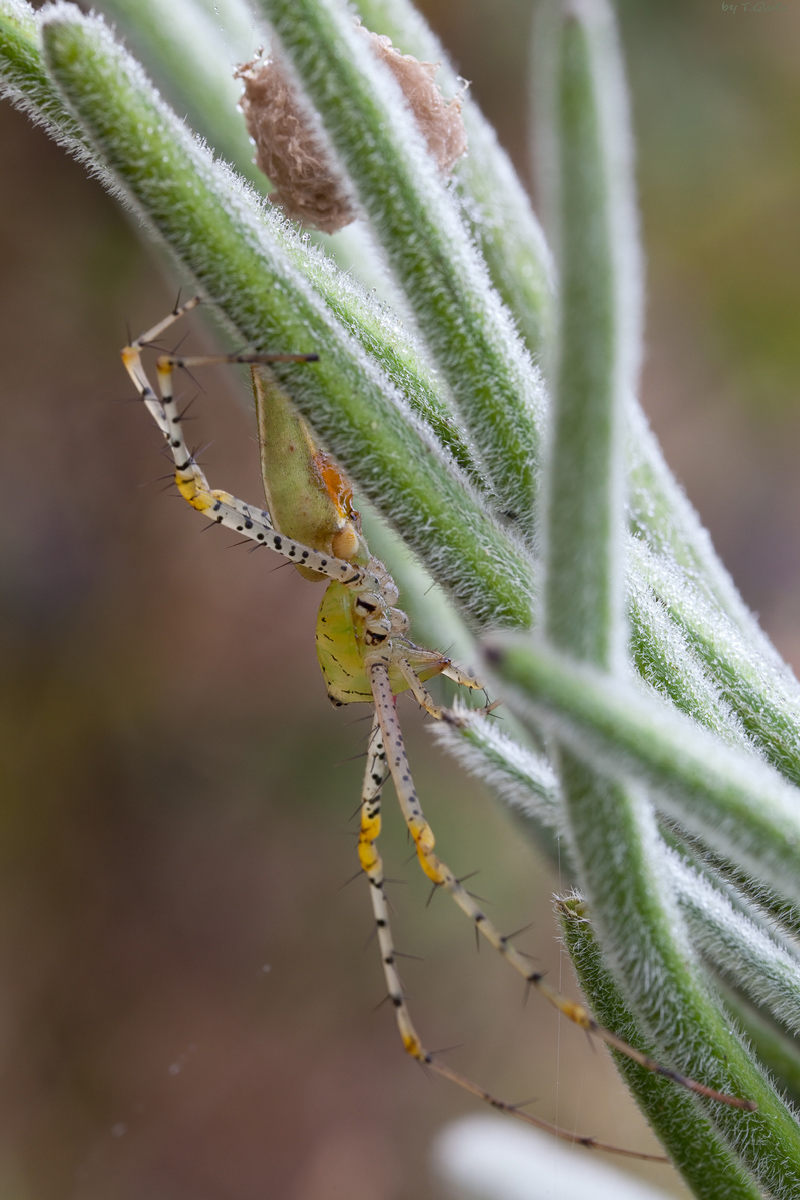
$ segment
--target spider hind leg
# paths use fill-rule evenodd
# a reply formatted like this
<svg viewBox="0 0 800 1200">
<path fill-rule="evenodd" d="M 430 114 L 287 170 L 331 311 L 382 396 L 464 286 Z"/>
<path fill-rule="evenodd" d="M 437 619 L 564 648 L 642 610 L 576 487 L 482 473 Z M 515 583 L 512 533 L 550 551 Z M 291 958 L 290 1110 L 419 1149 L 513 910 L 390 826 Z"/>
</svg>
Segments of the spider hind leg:
<svg viewBox="0 0 800 1200">
<path fill-rule="evenodd" d="M 394 1009 L 399 1032 L 405 1051 L 425 1068 L 443 1077 L 490 1106 L 570 1143 L 634 1158 L 665 1162 L 662 1156 L 644 1154 L 614 1146 L 560 1127 L 523 1111 L 520 1107 L 499 1098 L 442 1062 L 425 1047 L 413 1024 L 403 987 L 396 966 L 397 951 L 394 946 L 390 923 L 389 908 L 384 888 L 383 862 L 376 843 L 381 831 L 381 792 L 389 773 L 381 719 L 376 709 L 369 740 L 360 808 L 361 816 L 358 846 L 360 864 L 369 881 L 372 906 L 388 997 Z"/>
<path fill-rule="evenodd" d="M 531 969 L 530 961 L 517 950 L 508 936 L 502 934 L 483 911 L 477 901 L 435 851 L 435 836 L 425 817 L 415 790 L 396 712 L 389 671 L 390 657 L 375 657 L 369 664 L 370 680 L 377 715 L 387 752 L 387 760 L 405 822 L 416 847 L 419 864 L 432 883 L 446 891 L 484 937 L 520 975 L 523 979 L 569 1020 L 646 1069 L 671 1079 L 681 1087 L 730 1106 L 752 1111 L 753 1102 L 719 1092 L 653 1060 L 600 1025 L 585 1006 L 562 995 L 546 983 L 540 971 Z"/>
</svg>

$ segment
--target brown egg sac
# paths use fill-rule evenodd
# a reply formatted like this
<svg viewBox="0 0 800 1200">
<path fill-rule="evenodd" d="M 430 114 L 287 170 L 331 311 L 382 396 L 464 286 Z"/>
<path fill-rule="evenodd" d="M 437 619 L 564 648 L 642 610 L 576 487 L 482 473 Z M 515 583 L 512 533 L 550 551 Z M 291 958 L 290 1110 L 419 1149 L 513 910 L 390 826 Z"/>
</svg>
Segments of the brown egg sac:
<svg viewBox="0 0 800 1200">
<path fill-rule="evenodd" d="M 461 98 L 457 96 L 449 101 L 445 100 L 435 80 L 439 64 L 420 62 L 411 55 L 403 55 L 393 46 L 390 37 L 374 34 L 359 27 L 369 39 L 374 53 L 391 71 L 401 88 L 430 151 L 443 175 L 449 173 L 457 161 L 467 150 L 467 137 L 461 113 Z"/>
<path fill-rule="evenodd" d="M 282 62 L 272 59 L 256 59 L 236 70 L 245 85 L 241 105 L 249 133 L 256 145 L 255 163 L 274 185 L 269 199 L 281 207 L 287 216 L 306 226 L 333 233 L 355 220 L 358 214 L 357 202 L 340 169 L 328 140 Z M 402 90 L 433 157 L 444 175 L 468 149 L 459 96 L 446 102 L 434 79 L 439 64 L 423 63 L 396 50 L 388 37 L 374 34 L 358 26 L 378 58 L 390 69 Z"/>
</svg>

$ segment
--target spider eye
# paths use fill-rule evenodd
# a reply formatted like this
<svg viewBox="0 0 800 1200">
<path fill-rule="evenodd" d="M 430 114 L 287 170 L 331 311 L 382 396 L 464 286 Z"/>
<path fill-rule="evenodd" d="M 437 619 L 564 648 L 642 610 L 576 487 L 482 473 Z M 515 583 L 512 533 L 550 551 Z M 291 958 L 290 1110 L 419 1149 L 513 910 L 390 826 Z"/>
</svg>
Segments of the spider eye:
<svg viewBox="0 0 800 1200">
<path fill-rule="evenodd" d="M 355 607 L 357 611 L 364 614 L 371 614 L 384 607 L 381 597 L 373 593 L 362 593 L 357 596 Z"/>
</svg>

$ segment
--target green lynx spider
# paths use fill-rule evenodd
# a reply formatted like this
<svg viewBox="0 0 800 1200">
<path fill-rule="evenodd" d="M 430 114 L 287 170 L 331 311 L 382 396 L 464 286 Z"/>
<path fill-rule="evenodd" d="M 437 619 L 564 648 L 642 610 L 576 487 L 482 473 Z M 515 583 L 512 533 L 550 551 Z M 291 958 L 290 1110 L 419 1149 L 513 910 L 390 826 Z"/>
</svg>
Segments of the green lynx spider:
<svg viewBox="0 0 800 1200">
<path fill-rule="evenodd" d="M 390 774 L 422 869 L 434 885 L 448 892 L 475 927 L 521 976 L 567 1018 L 644 1067 L 704 1096 L 750 1110 L 753 1103 L 723 1095 L 658 1064 L 600 1026 L 583 1006 L 560 995 L 497 928 L 434 850 L 434 835 L 423 814 L 413 784 L 395 706 L 395 696 L 408 688 L 425 711 L 438 720 L 447 714 L 430 696 L 423 682 L 439 673 L 466 687 L 480 690 L 482 685 L 440 653 L 416 647 L 407 637 L 408 617 L 396 606 L 399 591 L 383 563 L 370 554 L 352 500 L 351 485 L 338 467 L 316 447 L 306 426 L 256 368 L 278 362 L 315 362 L 317 355 L 241 354 L 190 357 L 160 353 L 156 364 L 160 396 L 151 386 L 141 362 L 141 350 L 152 347 L 170 326 L 201 302 L 195 296 L 122 350 L 123 362 L 139 394 L 165 438 L 175 463 L 175 480 L 182 496 L 203 515 L 259 545 L 266 545 L 297 566 L 307 579 L 329 580 L 319 611 L 316 637 L 318 656 L 330 699 L 337 705 L 363 701 L 375 705 L 360 806 L 359 861 L 368 879 L 387 990 L 405 1050 L 425 1066 L 493 1106 L 568 1141 L 637 1158 L 665 1159 L 622 1149 L 562 1129 L 496 1097 L 438 1060 L 425 1048 L 413 1026 L 396 965 L 380 854 L 376 845 L 381 829 L 381 790 Z M 252 370 L 268 509 L 257 508 L 210 486 L 185 441 L 173 386 L 174 370 L 216 363 L 248 363 Z"/>
</svg>

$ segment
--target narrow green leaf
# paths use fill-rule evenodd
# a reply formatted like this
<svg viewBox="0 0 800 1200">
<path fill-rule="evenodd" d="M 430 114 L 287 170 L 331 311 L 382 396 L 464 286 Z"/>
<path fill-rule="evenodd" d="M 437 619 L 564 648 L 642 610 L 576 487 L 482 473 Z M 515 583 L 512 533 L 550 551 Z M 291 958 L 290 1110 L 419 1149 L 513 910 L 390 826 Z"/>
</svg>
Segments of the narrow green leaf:
<svg viewBox="0 0 800 1200">
<path fill-rule="evenodd" d="M 738 1162 L 690 1096 L 673 1088 L 668 1081 L 644 1070 L 622 1056 L 612 1052 L 617 1066 L 650 1124 L 698 1200 L 755 1200 L 763 1195 L 752 1175 Z M 574 897 L 557 902 L 557 912 L 565 943 L 575 966 L 581 987 L 598 1019 L 630 1043 L 651 1055 L 658 1053 L 653 1044 L 644 1037 L 612 976 L 604 965 L 600 948 L 583 902 Z"/>
<path fill-rule="evenodd" d="M 82 18 L 71 5 L 59 5 L 47 10 L 43 33 L 48 64 L 65 96 L 124 191 L 244 338 L 258 350 L 318 351 L 321 361 L 313 367 L 281 367 L 274 372 L 319 435 L 423 557 L 437 577 L 477 624 L 529 624 L 531 599 L 528 563 L 484 510 L 475 495 L 389 381 L 342 328 L 297 267 L 301 262 L 310 275 L 333 271 L 316 251 L 297 238 L 275 212 L 266 208 L 192 138 L 155 93 L 141 71 L 97 19 Z M 343 287 L 340 301 L 346 309 L 349 293 Z"/>
<path fill-rule="evenodd" d="M 532 536 L 539 436 L 543 409 L 542 382 L 490 283 L 488 274 L 464 227 L 391 75 L 373 56 L 353 25 L 351 14 L 336 0 L 258 0 L 258 7 L 272 23 L 353 182 L 391 264 L 404 289 L 433 354 L 450 387 L 467 430 L 481 456 L 489 478 L 505 511 L 512 513 L 526 535 Z"/>
<path fill-rule="evenodd" d="M 638 406 L 630 404 L 629 479 L 632 524 L 661 555 L 666 570 L 668 556 L 685 569 L 674 573 L 673 590 L 679 581 L 689 617 L 696 594 L 703 614 L 699 636 L 691 638 L 705 664 L 707 673 L 696 663 L 680 630 L 674 628 L 649 593 L 645 580 L 652 577 L 644 564 L 644 575 L 629 569 L 629 608 L 636 661 L 644 677 L 678 705 L 731 743 L 743 743 L 748 733 L 787 778 L 800 781 L 800 707 L 796 683 L 745 609 L 697 517 L 663 462 L 660 450 Z M 481 243 L 495 283 L 527 336 L 524 309 L 500 283 L 488 251 L 505 254 L 505 270 L 512 273 L 514 252 L 503 239 L 518 238 L 527 246 L 527 253 L 541 264 L 532 274 L 543 279 L 550 259 L 534 217 L 531 228 L 519 213 L 505 224 L 501 206 L 510 194 L 506 187 L 492 187 L 498 170 L 492 134 L 467 92 L 463 112 L 470 131 L 470 153 L 459 171 L 473 164 L 476 175 L 462 173 L 460 185 L 468 191 L 472 184 L 489 181 L 498 206 L 489 222 L 489 247 Z M 367 26 L 389 35 L 400 49 L 427 61 L 444 62 L 439 76 L 448 95 L 455 94 L 458 84 L 439 43 L 418 13 L 404 0 L 360 0 L 358 9 Z M 701 634 L 729 623 L 734 621 L 731 643 L 738 643 L 735 655 L 726 655 L 717 637 L 712 649 Z M 490 209 L 493 198 L 472 198 L 483 214 Z M 737 671 L 743 654 L 755 665 L 741 675 Z M 683 629 L 692 624 L 671 605 L 671 611 Z M 525 207 L 527 199 L 514 198 L 514 206 Z M 470 122 L 489 131 L 486 139 Z M 798 712 L 797 718 L 787 716 L 787 707 Z M 663 589 L 658 589 L 659 598 L 669 603 Z M 721 619 L 719 609 L 732 615 Z"/>
<path fill-rule="evenodd" d="M 126 40 L 137 57 L 164 87 L 175 110 L 186 114 L 190 125 L 245 178 L 260 190 L 265 190 L 266 180 L 253 162 L 253 148 L 241 113 L 237 108 L 242 89 L 233 74 L 235 65 L 250 59 L 261 44 L 254 20 L 246 45 L 237 42 L 239 54 L 231 60 L 216 21 L 194 0 L 103 0 L 102 9 L 125 34 Z"/>
<path fill-rule="evenodd" d="M 769 655 L 762 654 L 752 640 L 746 638 L 738 625 L 692 587 L 681 570 L 666 557 L 656 555 L 637 539 L 629 539 L 632 575 L 647 582 L 674 622 L 682 631 L 686 642 L 703 664 L 709 676 L 715 680 L 724 702 L 732 711 L 741 728 L 774 766 L 790 781 L 800 784 L 800 698 L 796 681 L 771 648 Z"/>
<path fill-rule="evenodd" d="M 624 652 L 622 588 L 623 476 L 623 426 L 625 405 L 638 365 L 638 273 L 635 218 L 629 185 L 631 170 L 626 113 L 617 96 L 619 86 L 612 70 L 605 65 L 596 44 L 604 33 L 565 10 L 562 16 L 554 11 L 550 63 L 550 90 L 545 106 L 552 124 L 544 170 L 560 284 L 557 343 L 552 370 L 553 409 L 546 512 L 544 614 L 544 636 L 562 651 L 615 670 Z"/>
<path fill-rule="evenodd" d="M 550 76 L 545 108 L 550 120 L 548 184 L 560 287 L 557 344 L 552 372 L 554 395 L 546 513 L 544 635 L 554 647 L 609 673 L 598 675 L 608 689 L 623 672 L 624 623 L 621 555 L 623 539 L 622 455 L 625 405 L 635 386 L 639 352 L 639 277 L 629 137 L 622 68 L 611 12 L 603 0 L 559 0 L 550 6 L 545 46 Z M 589 897 L 608 965 L 659 1058 L 713 1089 L 756 1101 L 760 1111 L 744 1115 L 721 1104 L 704 1106 L 710 1122 L 766 1186 L 800 1184 L 800 1130 L 729 1027 L 695 960 L 672 890 L 655 817 L 645 793 L 621 773 L 604 773 L 600 763 L 553 724 L 572 860 Z M 696 1168 L 696 1149 L 685 1141 L 679 1149 Z M 494 647 L 504 672 L 503 655 Z"/>
<path fill-rule="evenodd" d="M 495 720 L 471 713 L 462 705 L 456 705 L 450 717 L 432 727 L 432 732 L 438 743 L 447 749 L 469 770 L 485 781 L 514 810 L 559 834 L 564 832 L 564 819 L 559 780 L 546 755 L 527 748 L 506 733 Z"/>
<path fill-rule="evenodd" d="M 613 679 L 526 641 L 495 642 L 487 652 L 494 669 L 513 689 L 509 696 L 521 711 L 531 712 L 584 760 L 608 776 L 636 778 L 657 791 L 661 810 L 755 879 L 760 880 L 796 903 L 800 898 L 800 793 L 759 759 L 726 746 L 685 717 L 645 695 L 631 684 Z"/>
<path fill-rule="evenodd" d="M 673 848 L 664 857 L 671 885 L 686 923 L 694 948 L 723 975 L 790 1028 L 800 1034 L 800 955 L 796 941 L 777 930 L 773 917 L 699 861 L 662 825 L 661 834 Z M 507 736 L 494 722 L 458 708 L 454 718 L 433 728 L 436 740 L 463 765 L 486 782 L 524 822 L 524 828 L 533 834 L 537 846 L 542 844 L 542 831 L 564 840 L 564 816 L 559 783 L 548 761 Z M 564 864 L 568 859 L 568 844 L 565 839 L 557 858 Z"/>
<path fill-rule="evenodd" d="M 34 122 L 43 126 L 52 137 L 76 156 L 85 160 L 88 154 L 79 124 L 68 110 L 48 75 L 42 58 L 40 41 L 35 12 L 25 0 L 1 0 L 0 9 L 0 94 L 29 115 Z"/>
<path fill-rule="evenodd" d="M 448 99 L 460 95 L 469 149 L 467 155 L 455 165 L 453 174 L 461 205 L 461 214 L 481 251 L 495 288 L 513 315 L 535 361 L 540 358 L 551 330 L 554 286 L 552 258 L 531 203 L 493 129 L 451 65 L 444 48 L 419 12 L 406 0 L 357 0 L 356 8 L 366 27 L 378 34 L 389 36 L 397 49 L 422 61 L 438 64 L 437 82 Z"/>
<path fill-rule="evenodd" d="M 627 610 L 630 627 L 630 654 L 641 677 L 660 695 L 727 743 L 755 753 L 756 749 L 737 714 L 723 696 L 714 676 L 697 655 L 684 629 L 675 622 L 636 564 L 629 561 L 627 584 Z M 719 611 L 714 607 L 713 611 L 715 618 Z"/>
<path fill-rule="evenodd" d="M 552 288 L 551 256 L 529 202 L 494 135 L 468 92 L 463 102 L 471 153 L 455 168 L 457 186 L 465 201 L 463 211 L 479 244 L 494 284 L 510 309 L 534 356 L 541 352 Z M 744 604 L 714 550 L 708 534 L 670 472 L 638 404 L 632 400 L 629 410 L 628 467 L 630 520 L 633 531 L 639 533 L 655 551 L 667 555 L 684 568 L 694 589 L 729 616 L 761 659 L 786 672 L 777 654 Z M 357 8 L 367 27 L 389 35 L 400 50 L 424 60 L 443 63 L 438 76 L 448 97 L 456 94 L 459 83 L 437 38 L 407 0 L 359 0 Z"/>
<path fill-rule="evenodd" d="M 731 985 L 741 989 L 757 1004 L 764 1007 L 796 1033 L 800 1033 L 800 960 L 796 945 L 769 926 L 763 913 L 758 925 L 749 917 L 757 915 L 742 896 L 739 901 L 749 914 L 734 907 L 730 898 L 733 888 L 722 885 L 714 886 L 709 880 L 709 876 L 682 863 L 676 853 L 670 853 L 669 858 L 677 898 L 686 919 L 693 945 Z"/>
<path fill-rule="evenodd" d="M 724 995 L 724 1001 L 761 1060 L 777 1078 L 778 1086 L 786 1090 L 788 1098 L 797 1106 L 800 1102 L 800 1055 L 795 1038 L 790 1037 L 769 1020 L 765 1018 L 734 992 L 726 988 Z"/>
<path fill-rule="evenodd" d="M 730 576 L 717 555 L 707 531 L 664 461 L 661 450 L 639 406 L 632 404 L 629 413 L 628 461 L 630 527 L 633 533 L 639 535 L 653 551 L 678 565 L 693 588 L 706 602 L 710 601 L 732 621 L 760 658 L 785 675 L 791 686 L 798 686 L 772 644 L 740 597 Z"/>
<path fill-rule="evenodd" d="M 745 1113 L 720 1103 L 704 1102 L 702 1108 L 710 1122 L 765 1187 L 783 1189 L 785 1195 L 800 1186 L 800 1132 L 793 1116 L 741 1044 L 704 981 L 670 894 L 669 878 L 647 810 L 632 786 L 603 780 L 594 764 L 587 768 L 573 752 L 562 756 L 562 785 L 572 813 L 571 831 L 578 848 L 580 875 L 599 897 L 592 909 L 608 965 L 613 967 L 623 995 L 657 1052 L 655 1057 L 718 1091 L 748 1099 L 758 1105 L 757 1112 Z M 591 838 L 582 832 L 593 823 L 595 828 Z M 607 816 L 615 815 L 616 829 Z"/>
</svg>

